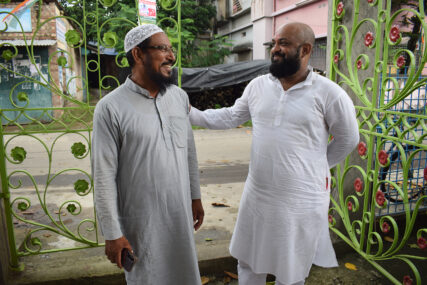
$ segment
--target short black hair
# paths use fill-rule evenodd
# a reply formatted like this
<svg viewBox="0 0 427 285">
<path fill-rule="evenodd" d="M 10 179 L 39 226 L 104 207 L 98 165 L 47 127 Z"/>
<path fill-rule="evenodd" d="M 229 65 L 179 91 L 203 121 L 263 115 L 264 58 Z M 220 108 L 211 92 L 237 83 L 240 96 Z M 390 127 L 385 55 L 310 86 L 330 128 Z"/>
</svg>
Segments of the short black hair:
<svg viewBox="0 0 427 285">
<path fill-rule="evenodd" d="M 132 49 L 126 53 L 126 57 L 130 68 L 132 69 L 134 66 L 135 62 L 134 58 L 132 54 Z M 151 37 L 149 37 L 135 47 L 140 47 L 138 48 L 143 49 L 149 46 L 150 45 L 150 41 Z"/>
</svg>

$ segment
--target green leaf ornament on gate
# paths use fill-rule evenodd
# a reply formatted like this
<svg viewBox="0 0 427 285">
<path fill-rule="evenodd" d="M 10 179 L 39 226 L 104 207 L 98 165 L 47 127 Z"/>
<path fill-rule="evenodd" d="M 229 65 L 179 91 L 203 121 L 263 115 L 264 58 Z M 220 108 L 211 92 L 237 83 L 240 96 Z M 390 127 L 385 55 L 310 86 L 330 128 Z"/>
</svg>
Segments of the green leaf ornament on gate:
<svg viewBox="0 0 427 285">
<path fill-rule="evenodd" d="M 78 45 L 79 45 L 81 38 L 79 33 L 75 30 L 70 30 L 66 32 L 65 35 L 66 42 L 67 42 L 69 46 L 74 47 Z"/>
<path fill-rule="evenodd" d="M 64 67 L 67 65 L 67 60 L 65 56 L 60 56 L 59 55 L 58 60 L 57 62 L 59 66 Z"/>
<path fill-rule="evenodd" d="M 17 98 L 20 102 L 24 102 L 28 101 L 28 97 L 26 93 L 24 92 L 19 92 L 17 96 Z"/>
<path fill-rule="evenodd" d="M 74 156 L 74 157 L 79 158 L 83 157 L 85 154 L 87 150 L 86 151 L 86 146 L 82 143 L 80 142 L 76 142 L 78 143 L 74 143 L 71 148 L 71 151 Z"/>
<path fill-rule="evenodd" d="M 74 184 L 74 190 L 75 190 L 77 194 L 82 195 L 89 189 L 89 184 L 86 180 L 82 179 L 78 179 Z"/>
<path fill-rule="evenodd" d="M 2 58 L 6 60 L 6 61 L 10 61 L 14 56 L 14 53 L 9 49 L 7 49 L 3 51 L 2 54 Z"/>
<path fill-rule="evenodd" d="M 115 47 L 118 41 L 118 37 L 116 33 L 114 32 L 106 32 L 103 37 L 103 41 L 105 45 L 105 47 L 110 48 L 111 48 Z"/>
<path fill-rule="evenodd" d="M 21 163 L 25 160 L 26 156 L 27 153 L 23 147 L 19 147 L 17 146 L 11 150 L 11 157 L 14 159 L 12 160 L 19 162 L 17 163 Z"/>
</svg>

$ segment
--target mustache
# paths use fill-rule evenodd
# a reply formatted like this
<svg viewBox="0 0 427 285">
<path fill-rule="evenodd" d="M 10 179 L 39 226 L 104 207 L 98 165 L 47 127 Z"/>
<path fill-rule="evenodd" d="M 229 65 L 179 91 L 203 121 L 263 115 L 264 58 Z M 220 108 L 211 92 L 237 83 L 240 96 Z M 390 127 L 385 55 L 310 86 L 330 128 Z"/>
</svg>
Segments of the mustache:
<svg viewBox="0 0 427 285">
<path fill-rule="evenodd" d="M 175 61 L 168 61 L 161 64 L 163 65 L 161 66 L 166 65 L 174 65 L 175 63 Z"/>
<path fill-rule="evenodd" d="M 277 51 L 273 53 L 272 52 L 271 59 L 272 61 L 274 56 L 282 57 L 283 59 L 286 58 L 286 54 L 282 53 L 278 51 Z"/>
</svg>

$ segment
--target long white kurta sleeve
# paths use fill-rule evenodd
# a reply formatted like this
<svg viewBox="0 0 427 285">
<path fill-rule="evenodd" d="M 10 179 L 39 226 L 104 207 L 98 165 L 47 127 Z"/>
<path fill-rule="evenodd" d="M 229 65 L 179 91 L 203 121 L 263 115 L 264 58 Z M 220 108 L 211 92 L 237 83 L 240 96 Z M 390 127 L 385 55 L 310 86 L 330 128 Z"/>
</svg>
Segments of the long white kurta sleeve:
<svg viewBox="0 0 427 285">
<path fill-rule="evenodd" d="M 236 127 L 250 119 L 250 113 L 248 103 L 247 92 L 245 91 L 241 97 L 237 99 L 235 103 L 232 107 L 217 109 L 210 109 L 203 112 L 194 107 L 191 107 L 190 114 L 190 118 L 191 124 L 207 128 L 214 129 L 228 129 Z"/>
<path fill-rule="evenodd" d="M 327 108 L 325 118 L 327 124 L 329 128 L 329 133 L 333 136 L 333 140 L 328 144 L 327 151 L 327 156 L 329 167 L 332 168 L 340 162 L 355 148 L 359 141 L 359 131 L 354 107 L 352 102 L 349 97 L 345 94 L 336 99 Z"/>
</svg>

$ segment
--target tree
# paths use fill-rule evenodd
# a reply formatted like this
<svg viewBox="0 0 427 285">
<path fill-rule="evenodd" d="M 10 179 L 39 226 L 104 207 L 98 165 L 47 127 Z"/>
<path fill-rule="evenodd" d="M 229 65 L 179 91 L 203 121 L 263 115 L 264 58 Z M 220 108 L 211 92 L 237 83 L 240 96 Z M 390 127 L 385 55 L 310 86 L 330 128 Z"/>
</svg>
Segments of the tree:
<svg viewBox="0 0 427 285">
<path fill-rule="evenodd" d="M 212 0 L 187 0 L 181 2 L 181 17 L 182 25 L 181 30 L 182 52 L 182 67 L 203 67 L 218 64 L 223 62 L 225 56 L 231 53 L 229 48 L 231 45 L 228 41 L 227 37 L 220 37 L 214 36 L 207 40 L 199 40 L 198 36 L 210 33 L 212 20 L 216 14 L 216 10 Z M 177 19 L 176 11 L 169 11 L 160 6 L 158 8 L 158 19 L 169 17 L 175 20 Z M 165 21 L 162 27 L 167 31 L 171 26 L 170 22 Z"/>
<path fill-rule="evenodd" d="M 181 51 L 183 67 L 207 66 L 222 63 L 225 55 L 230 54 L 229 45 L 226 37 L 220 37 L 210 36 L 211 27 L 211 23 L 216 14 L 216 10 L 212 0 L 186 0 L 181 2 L 181 37 L 182 47 Z M 87 41 L 98 42 L 98 32 L 95 25 L 89 24 L 96 20 L 103 27 L 99 32 L 99 37 L 103 46 L 108 47 L 113 47 L 119 51 L 123 51 L 123 41 L 126 33 L 132 26 L 131 22 L 137 23 L 137 12 L 135 0 L 121 0 L 110 7 L 105 7 L 101 5 L 96 6 L 97 0 L 86 0 L 86 4 L 84 8 L 81 0 L 70 4 L 68 0 L 59 0 L 64 9 L 66 15 L 71 17 L 79 22 L 86 16 L 90 23 L 86 26 L 86 33 Z M 177 13 L 176 9 L 169 10 L 160 5 L 160 0 L 158 0 L 157 13 L 158 19 L 169 18 L 177 20 Z M 161 21 L 162 28 L 167 32 L 171 32 L 173 29 L 172 21 Z M 174 5 L 175 1 L 167 0 L 163 0 L 163 5 Z M 200 40 L 199 36 L 209 34 L 209 40 Z M 94 19 L 97 10 L 98 19 Z M 112 0 L 107 1 L 103 2 L 112 2 Z"/>
</svg>

